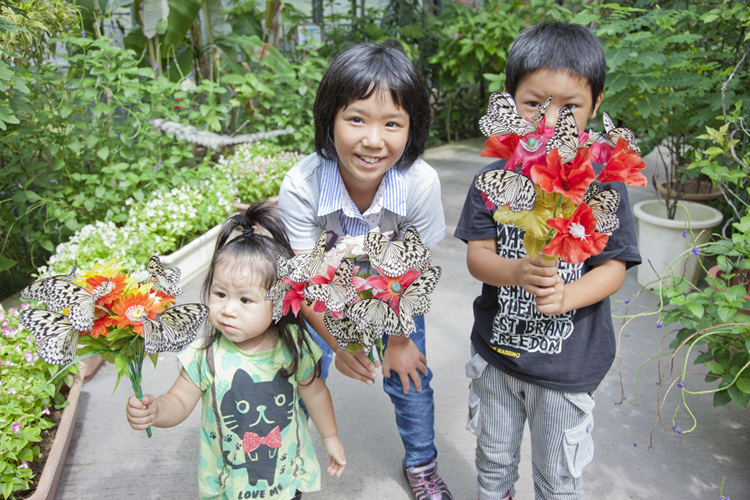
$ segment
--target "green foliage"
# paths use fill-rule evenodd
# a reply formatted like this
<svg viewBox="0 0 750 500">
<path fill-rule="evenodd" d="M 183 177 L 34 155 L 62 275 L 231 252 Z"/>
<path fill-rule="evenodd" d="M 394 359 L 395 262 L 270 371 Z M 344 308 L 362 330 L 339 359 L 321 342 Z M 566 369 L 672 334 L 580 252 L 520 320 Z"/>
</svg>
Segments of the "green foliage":
<svg viewBox="0 0 750 500">
<path fill-rule="evenodd" d="M 608 62 L 608 73 L 603 110 L 622 121 L 638 135 L 645 154 L 660 144 L 667 152 L 662 157 L 665 179 L 678 196 L 668 203 L 670 217 L 674 217 L 677 199 L 682 194 L 685 181 L 698 175 L 698 170 L 687 170 L 687 155 L 700 144 L 697 134 L 707 126 L 714 124 L 724 102 L 730 107 L 747 92 L 742 83 L 750 74 L 747 64 L 741 66 L 731 82 L 727 78 L 748 50 L 747 26 L 750 21 L 750 8 L 746 2 L 726 0 L 693 1 L 658 3 L 654 0 L 636 2 L 641 9 L 614 4 L 591 5 L 575 18 L 574 22 L 597 24 L 596 34 L 602 42 Z M 722 85 L 726 82 L 726 90 L 722 94 Z"/>
<path fill-rule="evenodd" d="M 13 309 L 7 312 L 0 309 L 3 333 L 0 337 L 0 377 L 2 381 L 3 403 L 0 407 L 0 483 L 2 487 L 0 493 L 5 500 L 18 498 L 16 493 L 27 490 L 34 479 L 31 464 L 39 461 L 40 448 L 36 443 L 42 440 L 41 431 L 55 426 L 48 416 L 51 408 L 60 409 L 68 405 L 61 391 L 62 386 L 72 386 L 73 378 L 70 372 L 47 384 L 48 380 L 56 376 L 61 369 L 57 366 L 49 365 L 38 357 L 33 336 L 19 323 L 20 311 Z M 73 367 L 72 372 L 78 371 Z"/>
</svg>

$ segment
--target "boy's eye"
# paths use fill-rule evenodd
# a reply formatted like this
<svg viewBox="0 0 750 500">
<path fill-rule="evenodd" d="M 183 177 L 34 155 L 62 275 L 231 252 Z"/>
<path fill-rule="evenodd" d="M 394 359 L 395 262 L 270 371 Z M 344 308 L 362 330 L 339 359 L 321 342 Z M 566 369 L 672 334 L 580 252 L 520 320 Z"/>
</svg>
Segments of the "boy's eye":
<svg viewBox="0 0 750 500">
<path fill-rule="evenodd" d="M 533 108 L 537 108 L 541 105 L 539 102 L 535 101 L 530 101 L 526 103 L 527 106 Z"/>
<path fill-rule="evenodd" d="M 363 123 L 362 119 L 358 117 L 353 117 L 348 120 L 354 123 Z"/>
<path fill-rule="evenodd" d="M 386 127 L 391 128 L 399 128 L 401 125 L 395 122 L 390 122 L 386 124 Z"/>
<path fill-rule="evenodd" d="M 249 299 L 245 297 L 243 297 L 240 299 L 242 304 L 250 304 L 252 301 Z"/>
</svg>

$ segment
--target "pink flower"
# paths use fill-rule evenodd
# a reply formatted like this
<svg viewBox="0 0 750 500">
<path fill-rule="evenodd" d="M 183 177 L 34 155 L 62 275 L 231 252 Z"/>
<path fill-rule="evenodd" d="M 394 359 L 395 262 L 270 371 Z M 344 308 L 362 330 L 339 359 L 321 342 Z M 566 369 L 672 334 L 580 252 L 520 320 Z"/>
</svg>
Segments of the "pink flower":
<svg viewBox="0 0 750 500">
<path fill-rule="evenodd" d="M 489 199 L 487 195 L 483 191 L 482 195 L 482 199 L 484 200 L 486 208 L 491 211 L 494 210 L 495 206 Z"/>
<path fill-rule="evenodd" d="M 28 463 L 27 461 L 23 461 L 19 467 L 20 468 L 24 469 L 28 469 L 29 467 Z"/>
<path fill-rule="evenodd" d="M 367 279 L 368 284 L 374 289 L 383 290 L 373 297 L 389 303 L 395 312 L 400 310 L 398 306 L 400 296 L 413 281 L 422 274 L 418 271 L 413 269 L 408 271 L 403 275 L 398 277 L 389 277 L 377 275 L 372 276 Z"/>
<path fill-rule="evenodd" d="M 14 432 L 15 433 L 19 433 L 21 430 L 21 424 L 17 422 L 11 425 Z"/>
<path fill-rule="evenodd" d="M 593 162 L 599 165 L 606 165 L 609 161 L 612 156 L 614 149 L 611 145 L 605 142 L 596 142 L 590 146 L 590 150 L 592 157 Z"/>
<path fill-rule="evenodd" d="M 21 305 L 21 309 L 24 310 L 28 310 L 31 306 L 31 304 L 29 303 L 22 303 Z"/>
<path fill-rule="evenodd" d="M 7 320 L 2 321 L 2 323 L 0 323 L 0 326 L 5 327 L 9 324 L 9 320 L 5 319 Z"/>
<path fill-rule="evenodd" d="M 283 314 L 286 315 L 291 310 L 296 317 L 301 307 L 301 301 L 304 297 L 304 288 L 306 287 L 306 283 L 293 282 L 287 278 L 283 278 L 283 282 L 290 284 L 290 288 L 283 300 Z"/>
<path fill-rule="evenodd" d="M 24 357 L 29 365 L 34 365 L 35 361 L 39 359 L 39 355 L 35 353 L 27 352 L 25 354 L 24 352 Z"/>
<path fill-rule="evenodd" d="M 17 394 L 17 390 L 13 387 L 10 387 L 8 390 L 9 394 Z"/>
<path fill-rule="evenodd" d="M 42 414 L 50 415 L 50 412 L 48 407 L 44 407 L 46 408 L 42 411 Z"/>
</svg>

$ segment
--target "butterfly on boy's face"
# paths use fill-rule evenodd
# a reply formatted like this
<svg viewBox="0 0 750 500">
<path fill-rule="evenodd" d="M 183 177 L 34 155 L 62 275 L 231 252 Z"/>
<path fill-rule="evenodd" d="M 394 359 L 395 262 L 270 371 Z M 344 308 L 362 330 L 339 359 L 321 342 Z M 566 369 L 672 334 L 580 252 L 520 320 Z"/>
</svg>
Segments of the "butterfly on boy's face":
<svg viewBox="0 0 750 500">
<path fill-rule="evenodd" d="M 530 120 L 525 119 L 520 116 L 512 96 L 506 92 L 501 93 L 493 92 L 490 96 L 487 112 L 487 114 L 481 117 L 479 121 L 480 130 L 485 136 L 489 137 L 493 135 L 503 135 L 511 133 L 519 136 L 523 136 L 536 131 L 550 105 L 552 98 L 548 98 L 544 103 L 540 105 L 536 112 Z"/>
<path fill-rule="evenodd" d="M 563 164 L 568 163 L 574 160 L 580 147 L 578 126 L 572 109 L 573 105 L 565 105 L 560 109 L 557 121 L 555 125 L 553 137 L 547 142 L 546 147 L 547 155 L 554 149 L 557 149 Z"/>
</svg>

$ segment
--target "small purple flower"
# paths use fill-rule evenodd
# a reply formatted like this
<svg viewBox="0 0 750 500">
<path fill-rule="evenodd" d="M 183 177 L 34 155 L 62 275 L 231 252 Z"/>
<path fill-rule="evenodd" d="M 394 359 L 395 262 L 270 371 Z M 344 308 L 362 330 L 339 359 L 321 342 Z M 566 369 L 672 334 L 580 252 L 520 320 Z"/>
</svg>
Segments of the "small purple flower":
<svg viewBox="0 0 750 500">
<path fill-rule="evenodd" d="M 688 231 L 686 230 L 684 230 L 682 236 L 683 238 L 687 238 Z"/>
<path fill-rule="evenodd" d="M 624 301 L 624 302 L 626 305 L 630 304 L 631 300 L 629 298 Z"/>
<path fill-rule="evenodd" d="M 675 423 L 672 427 L 672 430 L 678 434 L 682 435 L 682 431 L 678 423 L 676 421 Z"/>
<path fill-rule="evenodd" d="M 160 167 L 156 167 L 155 170 L 157 172 L 158 172 L 162 169 Z"/>
<path fill-rule="evenodd" d="M 109 24 L 109 28 L 113 29 L 111 28 L 113 28 L 113 24 L 111 23 Z"/>
<path fill-rule="evenodd" d="M 637 444 L 635 443 L 632 444 L 634 445 L 632 446 L 637 447 Z"/>
<path fill-rule="evenodd" d="M 160 164 L 164 164 L 164 160 L 160 160 Z"/>
<path fill-rule="evenodd" d="M 700 252 L 698 248 L 694 248 L 693 247 L 692 252 L 697 258 L 700 254 Z"/>
<path fill-rule="evenodd" d="M 627 400 L 627 397 L 623 397 L 623 400 Z"/>
<path fill-rule="evenodd" d="M 166 65 L 166 69 L 169 70 L 170 69 L 170 65 Z"/>
<path fill-rule="evenodd" d="M 664 327 L 664 325 L 662 321 L 658 321 L 656 324 L 656 328 L 659 329 Z"/>
<path fill-rule="evenodd" d="M 677 382 L 677 386 L 682 389 L 684 389 L 684 379 L 682 379 Z"/>
<path fill-rule="evenodd" d="M 84 38 L 86 36 L 86 32 L 84 31 L 79 32 L 81 33 L 81 37 Z"/>
<path fill-rule="evenodd" d="M 155 70 L 158 70 L 158 66 L 159 68 L 158 64 L 155 64 L 154 67 Z"/>
<path fill-rule="evenodd" d="M 15 433 L 19 433 L 21 430 L 21 424 L 17 422 L 11 425 L 14 432 Z"/>
</svg>

